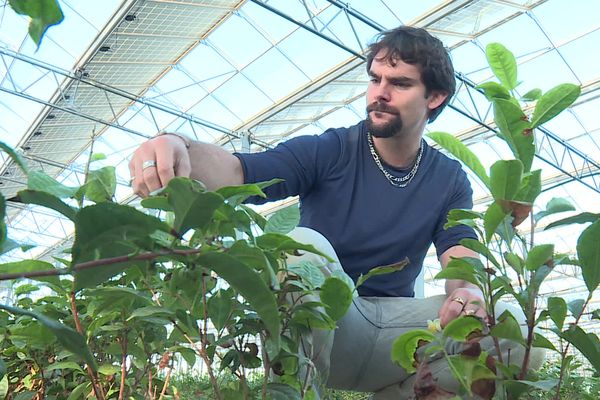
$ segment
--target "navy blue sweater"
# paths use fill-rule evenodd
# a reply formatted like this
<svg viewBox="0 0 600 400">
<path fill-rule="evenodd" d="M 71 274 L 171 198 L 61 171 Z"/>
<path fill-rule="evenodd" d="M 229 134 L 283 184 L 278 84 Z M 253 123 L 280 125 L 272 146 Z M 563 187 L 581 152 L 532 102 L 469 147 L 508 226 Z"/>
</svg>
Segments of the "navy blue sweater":
<svg viewBox="0 0 600 400">
<path fill-rule="evenodd" d="M 266 152 L 248 154 L 236 153 L 242 164 L 245 183 L 266 181 L 275 178 L 281 178 L 285 181 L 265 189 L 269 201 L 299 195 L 301 215 L 300 225 L 314 229 L 324 235 L 332 244 L 346 273 L 354 280 L 374 267 L 396 263 L 408 257 L 411 263 L 400 272 L 370 278 L 359 289 L 360 296 L 391 296 L 414 297 L 414 282 L 420 271 L 427 251 L 431 244 L 435 245 L 438 256 L 464 238 L 477 238 L 472 229 L 464 226 L 443 230 L 448 212 L 454 208 L 472 208 L 472 191 L 466 175 L 459 163 L 426 145 L 417 174 L 406 188 L 393 187 L 378 168 L 369 152 L 366 125 L 362 122 L 349 128 L 330 129 L 320 135 L 295 137 Z M 408 172 L 385 165 L 386 169 L 398 177 Z M 254 198 L 253 202 L 264 202 L 264 199 Z"/>
</svg>

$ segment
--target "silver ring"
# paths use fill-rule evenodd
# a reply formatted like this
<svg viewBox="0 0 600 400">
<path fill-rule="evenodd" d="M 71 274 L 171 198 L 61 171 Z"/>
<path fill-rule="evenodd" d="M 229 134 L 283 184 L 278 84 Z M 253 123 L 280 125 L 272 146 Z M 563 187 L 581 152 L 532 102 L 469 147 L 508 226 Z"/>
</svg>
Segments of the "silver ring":
<svg viewBox="0 0 600 400">
<path fill-rule="evenodd" d="M 147 160 L 142 163 L 142 170 L 144 170 L 148 168 L 155 167 L 157 165 L 155 160 Z"/>
<path fill-rule="evenodd" d="M 135 176 L 131 177 L 129 181 L 129 182 L 130 187 L 135 179 Z"/>
</svg>

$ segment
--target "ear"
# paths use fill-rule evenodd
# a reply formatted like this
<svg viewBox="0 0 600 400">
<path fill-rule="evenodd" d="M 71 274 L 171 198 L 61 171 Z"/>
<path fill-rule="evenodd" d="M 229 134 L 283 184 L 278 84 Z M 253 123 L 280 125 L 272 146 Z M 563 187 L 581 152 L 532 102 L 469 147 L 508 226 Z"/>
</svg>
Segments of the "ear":
<svg viewBox="0 0 600 400">
<path fill-rule="evenodd" d="M 448 94 L 440 91 L 432 91 L 428 99 L 428 106 L 429 110 L 432 110 L 436 108 L 442 104 L 448 96 Z"/>
</svg>

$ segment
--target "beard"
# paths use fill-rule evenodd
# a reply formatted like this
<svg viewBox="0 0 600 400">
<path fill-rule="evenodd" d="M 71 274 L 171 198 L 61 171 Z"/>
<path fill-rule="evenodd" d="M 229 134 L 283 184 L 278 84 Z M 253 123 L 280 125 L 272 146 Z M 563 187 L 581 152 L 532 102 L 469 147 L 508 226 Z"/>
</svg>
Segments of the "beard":
<svg viewBox="0 0 600 400">
<path fill-rule="evenodd" d="M 367 106 L 367 112 L 366 125 L 367 129 L 371 134 L 372 136 L 380 138 L 388 138 L 394 136 L 401 131 L 403 124 L 401 117 L 398 111 L 382 103 L 374 102 Z M 393 115 L 393 119 L 388 122 L 378 126 L 374 124 L 369 113 L 373 111 L 385 112 Z"/>
</svg>

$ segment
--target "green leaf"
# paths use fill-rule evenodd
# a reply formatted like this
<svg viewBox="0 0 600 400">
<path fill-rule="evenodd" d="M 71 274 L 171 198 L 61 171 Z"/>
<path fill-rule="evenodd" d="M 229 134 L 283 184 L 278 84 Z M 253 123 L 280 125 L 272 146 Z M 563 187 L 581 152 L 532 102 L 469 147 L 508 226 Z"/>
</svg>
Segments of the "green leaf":
<svg viewBox="0 0 600 400">
<path fill-rule="evenodd" d="M 469 249 L 474 251 L 483 256 L 497 267 L 499 268 L 500 266 L 494 255 L 491 252 L 484 244 L 477 240 L 469 238 L 465 238 L 460 241 L 461 245 Z"/>
<path fill-rule="evenodd" d="M 503 86 L 496 82 L 490 81 L 489 82 L 485 82 L 476 86 L 476 89 L 480 89 L 483 90 L 484 94 L 489 101 L 493 101 L 497 99 L 503 99 L 508 100 L 512 98 L 508 90 Z"/>
<path fill-rule="evenodd" d="M 450 279 L 463 280 L 474 284 L 481 288 L 482 283 L 479 278 L 473 265 L 464 258 L 452 258 L 444 269 L 437 273 L 434 279 Z M 478 259 L 472 259 L 480 262 Z"/>
<path fill-rule="evenodd" d="M 91 163 L 107 159 L 107 156 L 103 153 L 93 153 L 90 158 L 89 161 Z"/>
<path fill-rule="evenodd" d="M 30 190 L 22 190 L 17 193 L 17 196 L 13 199 L 14 201 L 26 204 L 36 204 L 56 211 L 73 221 L 74 221 L 77 210 L 63 202 L 60 198 L 44 191 Z"/>
<path fill-rule="evenodd" d="M 72 370 L 78 371 L 82 373 L 84 372 L 80 365 L 72 361 L 63 361 L 61 362 L 56 362 L 50 365 L 46 368 L 46 371 L 61 370 L 63 369 Z"/>
<path fill-rule="evenodd" d="M 352 302 L 353 297 L 352 294 L 352 289 L 343 281 L 334 277 L 328 277 L 325 281 L 321 288 L 320 295 L 321 302 L 325 305 L 325 309 L 328 315 L 335 321 L 340 320 L 346 313 Z"/>
<path fill-rule="evenodd" d="M 600 220 L 600 213 L 598 214 L 588 212 L 584 212 L 579 214 L 575 216 L 565 218 L 554 222 L 546 226 L 545 230 L 560 226 L 565 225 L 576 223 L 580 224 L 584 223 L 593 222 Z"/>
<path fill-rule="evenodd" d="M 152 316 L 166 316 L 171 317 L 175 315 L 173 311 L 167 308 L 155 306 L 147 306 L 145 307 L 137 308 L 131 313 L 127 319 L 129 321 L 135 318 L 142 318 Z"/>
<path fill-rule="evenodd" d="M 421 345 L 435 341 L 436 339 L 435 335 L 428 331 L 420 329 L 416 329 L 405 333 L 400 336 L 393 342 L 391 355 L 392 361 L 404 368 L 407 373 L 412 373 L 416 371 L 415 365 L 416 363 L 416 351 Z"/>
<path fill-rule="evenodd" d="M 534 216 L 536 223 L 542 218 L 557 213 L 571 211 L 575 211 L 575 207 L 570 203 L 570 201 L 564 198 L 552 198 L 548 203 L 545 210 L 541 211 Z"/>
<path fill-rule="evenodd" d="M 475 381 L 483 379 L 497 379 L 496 375 L 486 366 L 484 360 L 458 355 L 451 355 L 447 357 L 448 362 L 452 367 L 453 372 L 456 371 L 458 376 L 455 376 L 461 383 L 468 393 L 470 393 L 471 386 Z M 470 395 L 468 398 L 472 398 Z"/>
<path fill-rule="evenodd" d="M 452 209 L 448 214 L 448 222 L 444 225 L 444 229 L 448 229 L 451 227 L 459 225 L 466 225 L 478 229 L 476 219 L 483 219 L 483 213 L 475 212 L 471 210 L 461 209 Z"/>
<path fill-rule="evenodd" d="M 74 197 L 78 189 L 75 187 L 67 187 L 48 175 L 41 171 L 30 171 L 28 175 L 28 189 L 36 191 L 45 192 L 59 198 L 70 198 Z"/>
<path fill-rule="evenodd" d="M 516 272 L 520 275 L 522 275 L 525 264 L 524 260 L 522 259 L 516 254 L 508 252 L 504 252 L 504 258 L 506 261 L 513 269 Z"/>
<path fill-rule="evenodd" d="M 85 197 L 91 201 L 98 203 L 104 202 L 112 200 L 116 189 L 116 182 L 115 167 L 111 166 L 107 166 L 97 170 L 89 171 L 87 180 L 85 184 Z"/>
<path fill-rule="evenodd" d="M 535 89 L 532 89 L 526 93 L 521 97 L 521 100 L 526 101 L 535 101 L 539 99 L 542 95 L 542 90 L 538 88 L 533 88 Z"/>
<path fill-rule="evenodd" d="M 267 283 L 273 287 L 278 287 L 279 283 L 276 274 L 275 268 L 272 267 L 271 264 L 263 251 L 259 248 L 251 246 L 244 240 L 237 240 L 229 249 L 229 254 L 233 257 L 260 272 Z"/>
<path fill-rule="evenodd" d="M 546 338 L 542 335 L 536 332 L 535 334 L 534 332 L 534 339 L 532 345 L 534 347 L 543 348 L 551 350 L 557 352 L 559 352 L 553 344 Z"/>
<path fill-rule="evenodd" d="M 248 198 L 252 196 L 257 196 L 265 198 L 266 196 L 263 191 L 264 188 L 283 181 L 282 179 L 273 179 L 269 181 L 235 186 L 227 186 L 219 188 L 216 192 L 225 198 L 229 204 L 236 206 L 244 202 Z"/>
<path fill-rule="evenodd" d="M 524 172 L 530 171 L 535 151 L 534 137 L 531 125 L 521 108 L 510 101 L 499 99 L 494 101 L 494 119 L 500 131 L 500 137 L 505 140 L 508 144 L 515 157 L 523 163 Z"/>
<path fill-rule="evenodd" d="M 0 264 L 0 274 L 23 274 L 23 276 L 35 271 L 52 271 L 57 269 L 52 264 L 39 260 L 24 260 L 22 261 Z M 42 276 L 40 277 L 35 277 L 27 278 L 38 281 L 51 283 L 57 285 L 61 284 L 58 276 Z"/>
<path fill-rule="evenodd" d="M 257 224 L 260 229 L 264 231 L 267 221 L 263 216 L 255 211 L 250 207 L 245 205 L 241 205 L 238 207 L 248 214 L 251 219 Z"/>
<path fill-rule="evenodd" d="M 465 342 L 473 333 L 478 334 L 484 331 L 484 326 L 483 321 L 479 318 L 472 316 L 462 316 L 456 319 L 455 319 L 450 322 L 446 326 L 443 331 L 443 335 L 458 341 Z"/>
<path fill-rule="evenodd" d="M 507 215 L 502 208 L 497 202 L 493 202 L 488 208 L 485 213 L 484 218 L 484 227 L 486 238 L 486 242 L 489 243 L 492 237 L 497 230 L 501 223 L 506 219 Z"/>
<path fill-rule="evenodd" d="M 291 273 L 300 276 L 304 282 L 308 284 L 310 289 L 313 289 L 321 287 L 325 281 L 325 277 L 323 273 L 319 267 L 312 263 L 308 261 L 301 261 L 301 262 L 293 264 L 287 266 L 287 270 Z"/>
<path fill-rule="evenodd" d="M 91 383 L 89 382 L 83 382 L 76 387 L 72 391 L 68 397 L 67 400 L 80 400 L 85 399 L 85 394 L 90 392 L 91 388 Z"/>
<path fill-rule="evenodd" d="M 257 246 L 265 250 L 280 252 L 285 252 L 291 254 L 295 254 L 300 250 L 306 251 L 315 254 L 325 257 L 327 260 L 332 261 L 327 255 L 317 250 L 314 246 L 300 243 L 285 235 L 277 233 L 266 233 L 255 238 Z"/>
<path fill-rule="evenodd" d="M 83 208 L 78 213 L 75 222 L 75 239 L 72 251 L 72 265 L 76 265 L 84 262 L 112 257 L 132 255 L 141 250 L 153 250 L 155 240 L 151 235 L 157 231 L 170 232 L 169 226 L 156 218 L 145 214 L 129 206 L 105 202 Z M 101 267 L 75 271 L 75 290 L 95 286 L 117 274 L 127 267 L 144 262 L 128 260 L 122 262 L 105 265 Z"/>
<path fill-rule="evenodd" d="M 567 305 L 567 307 L 573 317 L 576 318 L 582 314 L 583 313 L 583 309 L 585 302 L 583 299 L 577 299 L 570 301 Z"/>
<path fill-rule="evenodd" d="M 533 381 L 525 380 L 507 380 L 503 382 L 508 386 L 529 386 L 529 387 L 541 390 L 545 392 L 550 392 L 558 383 L 558 379 L 548 379 L 546 380 Z M 521 392 L 525 390 L 522 389 Z"/>
<path fill-rule="evenodd" d="M 515 196 L 515 201 L 523 202 L 527 203 L 532 204 L 541 192 L 541 170 L 539 169 L 523 174 L 521 186 L 518 192 Z"/>
<path fill-rule="evenodd" d="M 0 304 L 0 309 L 3 309 L 13 314 L 29 316 L 37 320 L 51 331 L 62 345 L 66 349 L 80 357 L 84 361 L 94 370 L 97 370 L 96 362 L 83 336 L 82 336 L 72 328 L 66 326 L 61 323 L 36 312 L 25 310 L 10 306 Z"/>
<path fill-rule="evenodd" d="M 453 135 L 443 132 L 432 132 L 427 135 L 439 145 L 467 166 L 482 182 L 486 187 L 490 188 L 490 179 L 487 174 L 485 169 L 481 163 L 478 157 L 459 140 Z"/>
<path fill-rule="evenodd" d="M 512 200 L 516 194 L 520 186 L 523 169 L 523 164 L 518 160 L 499 160 L 492 165 L 490 171 L 490 190 L 495 200 Z"/>
<path fill-rule="evenodd" d="M 34 292 L 40 289 L 40 287 L 36 285 L 24 283 L 14 288 L 14 297 L 18 297 L 24 294 L 29 294 Z"/>
<path fill-rule="evenodd" d="M 30 16 L 29 35 L 39 48 L 39 46 L 45 33 L 50 26 L 58 24 L 63 20 L 64 16 L 57 0 L 9 0 L 9 3 L 15 12 L 22 15 Z"/>
<path fill-rule="evenodd" d="M 570 325 L 569 328 L 560 334 L 561 337 L 566 340 L 578 349 L 592 365 L 599 374 L 600 372 L 600 342 L 598 336 L 593 333 L 587 333 L 580 327 L 576 325 Z"/>
<path fill-rule="evenodd" d="M 300 211 L 297 203 L 291 205 L 279 210 L 270 216 L 264 229 L 264 233 L 277 233 L 286 234 L 292 231 L 298 224 L 300 220 Z"/>
<path fill-rule="evenodd" d="M 518 323 L 514 317 L 508 310 L 503 313 L 498 318 L 498 322 L 490 331 L 491 335 L 497 338 L 502 338 L 511 340 L 524 346 L 526 346 L 526 343 L 522 335 L 521 329 Z"/>
<path fill-rule="evenodd" d="M 236 259 L 225 253 L 212 252 L 200 255 L 197 259 L 198 263 L 214 271 L 222 278 L 230 284 L 240 295 L 244 297 L 261 318 L 263 322 L 270 334 L 270 339 L 274 345 L 273 351 L 278 350 L 280 341 L 280 324 L 278 308 L 272 292 L 256 271 Z"/>
<path fill-rule="evenodd" d="M 554 249 L 554 245 L 552 244 L 536 245 L 530 250 L 525 261 L 525 265 L 528 270 L 533 271 L 537 270 L 541 266 L 546 264 L 553 259 Z"/>
<path fill-rule="evenodd" d="M 120 372 L 120 367 L 115 365 L 106 364 L 100 365 L 97 372 L 103 375 L 112 375 L 117 373 Z"/>
<path fill-rule="evenodd" d="M 563 325 L 567 314 L 567 303 L 563 298 L 559 297 L 548 297 L 548 314 L 559 330 L 563 330 Z"/>
<path fill-rule="evenodd" d="M 2 380 L 6 374 L 7 371 L 6 366 L 3 360 L 1 358 L 0 360 L 0 380 Z"/>
<path fill-rule="evenodd" d="M 29 170 L 23 159 L 21 157 L 17 152 L 5 143 L 1 141 L 0 142 L 0 150 L 1 150 L 7 153 L 10 158 L 16 163 L 25 174 L 29 174 Z"/>
<path fill-rule="evenodd" d="M 592 292 L 597 288 L 600 283 L 600 221 L 596 221 L 585 229 L 581 234 L 577 243 L 577 252 L 581 267 L 584 281 L 589 291 Z"/>
<path fill-rule="evenodd" d="M 222 289 L 220 289 L 209 298 L 207 303 L 208 309 L 208 315 L 217 331 L 221 331 L 225 326 L 230 317 L 233 310 L 233 302 L 232 297 L 229 291 Z"/>
<path fill-rule="evenodd" d="M 361 286 L 365 281 L 374 276 L 384 275 L 400 271 L 410 263 L 407 257 L 405 259 L 395 264 L 384 266 L 375 267 L 368 271 L 368 273 L 364 275 L 360 275 L 357 281 L 356 286 L 357 287 Z"/>
<path fill-rule="evenodd" d="M 581 93 L 581 88 L 577 85 L 566 83 L 565 84 L 561 84 L 551 89 L 542 96 L 537 102 L 532 118 L 531 124 L 533 129 L 552 119 L 574 103 Z"/>
<path fill-rule="evenodd" d="M 515 56 L 505 47 L 499 43 L 491 43 L 486 46 L 486 56 L 488 63 L 494 74 L 505 88 L 512 91 L 517 85 L 517 66 Z"/>
<path fill-rule="evenodd" d="M 173 208 L 175 214 L 174 229 L 181 235 L 192 229 L 204 229 L 211 220 L 215 212 L 220 206 L 224 204 L 224 199 L 220 194 L 213 192 L 206 192 L 200 183 L 189 178 L 177 177 L 169 181 L 167 188 L 162 193 L 167 196 L 169 203 Z"/>
<path fill-rule="evenodd" d="M 8 389 L 9 385 L 8 382 L 8 378 L 9 377 L 5 376 L 4 377 L 0 379 L 0 398 L 5 399 L 8 393 Z"/>
<path fill-rule="evenodd" d="M 275 400 L 301 400 L 302 396 L 298 390 L 288 385 L 283 383 L 279 383 L 269 382 L 267 385 L 267 391 L 268 395 L 267 398 Z"/>
</svg>

